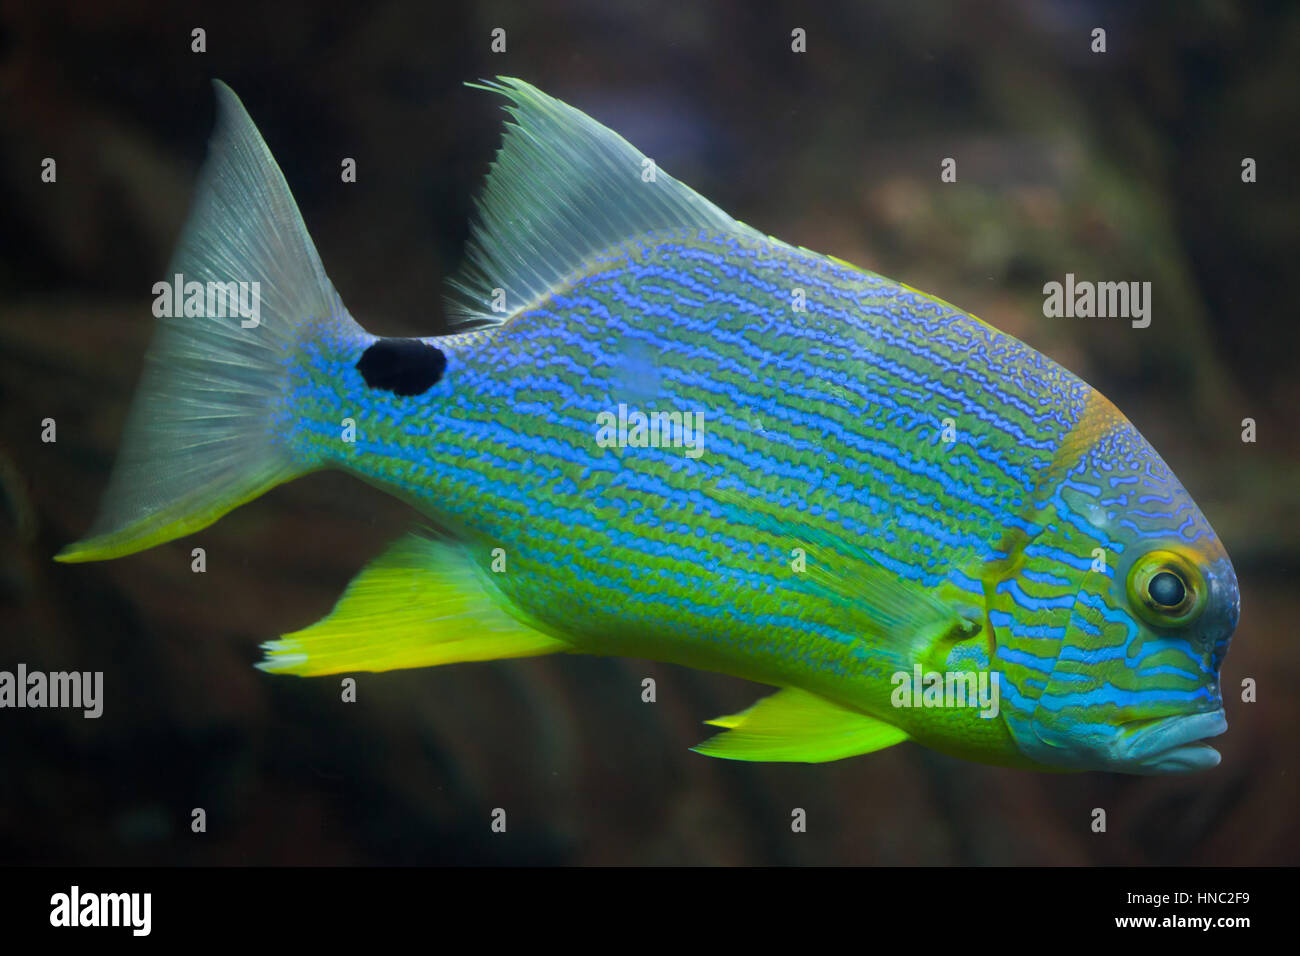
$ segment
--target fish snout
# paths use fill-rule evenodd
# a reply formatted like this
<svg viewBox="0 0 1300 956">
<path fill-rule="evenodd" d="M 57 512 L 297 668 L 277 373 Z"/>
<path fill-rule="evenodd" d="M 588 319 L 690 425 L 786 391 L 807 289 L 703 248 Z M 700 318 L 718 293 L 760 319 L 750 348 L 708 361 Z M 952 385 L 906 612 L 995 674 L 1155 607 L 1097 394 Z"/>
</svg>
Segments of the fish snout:
<svg viewBox="0 0 1300 956">
<path fill-rule="evenodd" d="M 1158 719 L 1133 730 L 1118 742 L 1112 759 L 1127 772 L 1141 774 L 1183 773 L 1207 769 L 1218 765 L 1221 758 L 1218 751 L 1203 741 L 1226 732 L 1228 726 L 1224 710 L 1220 707 L 1213 711 Z"/>
</svg>

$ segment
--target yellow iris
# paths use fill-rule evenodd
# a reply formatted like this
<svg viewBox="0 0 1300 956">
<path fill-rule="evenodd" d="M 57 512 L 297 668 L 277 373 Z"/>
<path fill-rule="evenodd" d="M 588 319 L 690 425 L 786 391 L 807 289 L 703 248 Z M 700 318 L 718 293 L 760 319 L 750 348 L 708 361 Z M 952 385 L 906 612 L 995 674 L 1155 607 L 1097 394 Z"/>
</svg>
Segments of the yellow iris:
<svg viewBox="0 0 1300 956">
<path fill-rule="evenodd" d="M 1128 599 L 1141 617 L 1153 626 L 1167 628 L 1184 626 L 1198 617 L 1205 605 L 1207 590 L 1204 578 L 1197 566 L 1184 555 L 1170 550 L 1153 550 L 1139 558 L 1130 570 L 1127 582 Z"/>
</svg>

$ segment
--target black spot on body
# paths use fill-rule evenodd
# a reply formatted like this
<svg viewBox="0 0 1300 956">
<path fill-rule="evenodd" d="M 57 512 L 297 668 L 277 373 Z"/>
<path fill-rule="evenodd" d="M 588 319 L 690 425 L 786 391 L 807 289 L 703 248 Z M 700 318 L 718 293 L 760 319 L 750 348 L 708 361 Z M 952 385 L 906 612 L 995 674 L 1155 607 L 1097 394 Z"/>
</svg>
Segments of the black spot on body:
<svg viewBox="0 0 1300 956">
<path fill-rule="evenodd" d="M 399 396 L 420 395 L 441 379 L 448 363 L 445 354 L 435 347 L 414 338 L 385 338 L 379 340 L 366 349 L 356 366 L 369 387 L 390 391 Z"/>
</svg>

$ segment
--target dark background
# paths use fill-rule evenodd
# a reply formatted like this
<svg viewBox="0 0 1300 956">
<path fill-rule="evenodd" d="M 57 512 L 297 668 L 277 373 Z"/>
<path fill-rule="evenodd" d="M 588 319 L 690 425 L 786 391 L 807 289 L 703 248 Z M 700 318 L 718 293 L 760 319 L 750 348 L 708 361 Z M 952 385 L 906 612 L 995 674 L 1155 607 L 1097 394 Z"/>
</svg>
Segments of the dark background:
<svg viewBox="0 0 1300 956">
<path fill-rule="evenodd" d="M 104 670 L 105 715 L 95 722 L 70 711 L 0 710 L 0 863 L 487 863 L 1295 864 L 1298 853 L 1297 469 L 1295 272 L 1298 199 L 1300 14 L 1295 3 L 642 3 L 456 4 L 231 2 L 191 9 L 174 4 L 0 2 L 0 668 Z M 404 507 L 342 474 L 318 474 L 279 489 L 198 534 L 113 563 L 60 567 L 50 556 L 86 531 L 104 487 L 150 330 L 151 285 L 164 275 L 213 122 L 213 76 L 239 92 L 286 175 L 332 279 L 357 319 L 378 334 L 434 334 L 442 328 L 441 281 L 454 267 L 501 125 L 498 101 L 461 83 L 498 74 L 518 75 L 590 113 L 738 218 L 783 239 L 855 262 L 951 301 L 1049 354 L 1110 396 L 1169 461 L 1225 541 L 1241 578 L 1243 618 L 1222 674 L 1230 724 L 1219 768 L 1193 777 L 1047 776 L 962 763 L 911 745 L 829 765 L 750 765 L 707 759 L 685 749 L 708 734 L 699 721 L 744 707 L 766 690 L 729 678 L 638 661 L 562 657 L 361 676 L 359 702 L 341 703 L 338 679 L 273 677 L 252 669 L 260 643 L 325 615 L 351 576 L 411 522 Z M 1042 285 L 1065 276 L 1153 282 L 1153 323 L 1042 317 Z M 809 833 L 790 833 L 791 808 L 808 810 Z M 1107 28 L 1108 53 L 1089 52 L 1092 27 Z M 359 182 L 340 183 L 342 157 L 357 158 Z M 939 161 L 957 158 L 958 183 L 940 183 Z M 508 810 L 508 834 L 489 832 L 492 808 Z M 58 184 L 39 182 L 43 157 L 58 160 Z M 659 703 L 639 701 L 644 676 L 658 679 Z M 207 548 L 208 573 L 190 573 L 193 546 Z M 191 808 L 206 808 L 208 833 L 189 832 Z M 1108 810 L 1109 832 L 1090 832 L 1091 808 Z M 207 29 L 208 53 L 190 53 L 192 27 Z M 507 29 L 508 53 L 489 52 L 489 32 Z M 1242 157 L 1257 159 L 1259 182 L 1241 183 Z M 794 26 L 808 30 L 808 53 L 789 51 Z M 42 418 L 57 419 L 58 443 L 39 441 Z M 1238 700 L 1245 677 L 1259 682 L 1259 703 Z M 1258 420 L 1258 444 L 1240 442 L 1245 416 Z"/>
</svg>

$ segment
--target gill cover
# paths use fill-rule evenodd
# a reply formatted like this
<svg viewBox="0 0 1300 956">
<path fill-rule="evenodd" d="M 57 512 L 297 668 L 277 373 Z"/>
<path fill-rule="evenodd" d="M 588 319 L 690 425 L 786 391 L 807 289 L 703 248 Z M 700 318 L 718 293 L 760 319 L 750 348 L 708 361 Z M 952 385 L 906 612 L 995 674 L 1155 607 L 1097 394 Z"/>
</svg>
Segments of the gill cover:
<svg viewBox="0 0 1300 956">
<path fill-rule="evenodd" d="M 1219 669 L 1237 618 L 1238 597 L 1235 575 L 1219 540 L 1181 484 L 1147 442 L 1105 399 L 1095 393 L 1080 421 L 1075 447 L 1058 457 L 1037 519 L 1041 526 L 1012 578 L 1001 584 L 1005 599 L 990 615 L 1001 614 L 998 652 L 1013 686 L 1005 716 L 1019 747 L 1031 760 L 1069 769 L 1098 769 L 1144 774 L 1198 770 L 1218 764 L 1219 754 L 1202 741 L 1227 729 L 1219 687 Z"/>
</svg>

